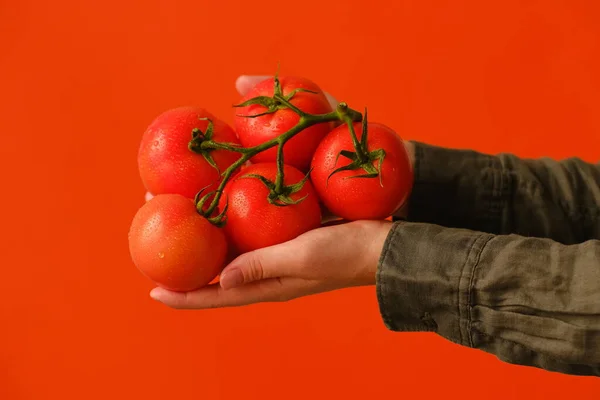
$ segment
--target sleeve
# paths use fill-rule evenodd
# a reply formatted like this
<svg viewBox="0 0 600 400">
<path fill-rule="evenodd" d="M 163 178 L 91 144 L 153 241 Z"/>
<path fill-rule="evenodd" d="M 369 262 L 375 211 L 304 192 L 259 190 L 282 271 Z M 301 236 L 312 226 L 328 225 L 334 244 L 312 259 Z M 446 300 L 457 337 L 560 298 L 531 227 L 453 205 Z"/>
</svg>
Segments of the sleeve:
<svg viewBox="0 0 600 400">
<path fill-rule="evenodd" d="M 380 310 L 385 325 L 392 331 L 423 331 L 434 332 L 453 342 L 493 354 L 505 362 L 541 368 L 546 370 L 571 374 L 600 376 L 600 240 L 591 240 L 580 244 L 566 245 L 544 238 L 530 238 L 514 235 L 496 235 L 421 223 L 395 222 L 386 240 L 377 271 L 377 293 Z"/>
<path fill-rule="evenodd" d="M 499 234 L 513 233 L 525 236 L 546 237 L 565 244 L 580 243 L 590 239 L 600 239 L 600 165 L 590 164 L 576 158 L 557 161 L 545 158 L 536 160 L 522 159 L 510 154 L 489 155 L 467 150 L 455 150 L 432 146 L 416 142 L 415 147 L 415 182 L 409 203 L 407 220 Z"/>
</svg>

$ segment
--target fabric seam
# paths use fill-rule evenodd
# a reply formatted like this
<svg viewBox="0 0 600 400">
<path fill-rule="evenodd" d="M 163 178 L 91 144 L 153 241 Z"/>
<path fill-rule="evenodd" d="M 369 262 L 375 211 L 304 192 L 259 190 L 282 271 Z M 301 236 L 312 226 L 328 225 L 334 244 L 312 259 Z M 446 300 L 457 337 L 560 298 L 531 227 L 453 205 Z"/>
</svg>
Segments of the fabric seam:
<svg viewBox="0 0 600 400">
<path fill-rule="evenodd" d="M 471 244 L 468 249 L 463 266 L 462 265 L 460 276 L 459 276 L 456 300 L 457 313 L 459 321 L 458 325 L 459 333 L 459 339 L 461 344 L 464 344 L 464 337 L 461 322 L 465 317 L 461 307 L 461 288 L 464 277 L 469 266 L 469 262 L 471 255 L 478 240 L 482 235 L 476 238 Z M 468 322 L 468 316 L 467 319 Z"/>
<path fill-rule="evenodd" d="M 395 222 L 392 227 L 388 237 L 385 242 L 383 250 L 379 260 L 379 266 L 377 276 L 378 277 L 377 281 L 380 287 L 379 288 L 377 297 L 380 304 L 380 308 L 385 325 L 392 328 L 393 326 L 389 313 L 387 312 L 388 308 L 388 299 L 387 290 L 388 286 L 385 279 L 382 277 L 386 263 L 386 259 L 392 244 L 397 234 L 398 229 L 400 226 L 401 222 Z"/>
<path fill-rule="evenodd" d="M 472 313 L 473 307 L 473 296 L 475 280 L 475 276 L 481 260 L 482 255 L 487 246 L 494 237 L 493 235 L 482 234 L 475 242 L 476 244 L 479 240 L 483 240 L 483 243 L 476 257 L 471 273 L 468 289 L 467 316 L 467 331 L 466 333 L 468 337 L 470 347 L 474 348 L 474 344 L 471 332 L 472 332 L 472 327 L 473 317 Z"/>
</svg>

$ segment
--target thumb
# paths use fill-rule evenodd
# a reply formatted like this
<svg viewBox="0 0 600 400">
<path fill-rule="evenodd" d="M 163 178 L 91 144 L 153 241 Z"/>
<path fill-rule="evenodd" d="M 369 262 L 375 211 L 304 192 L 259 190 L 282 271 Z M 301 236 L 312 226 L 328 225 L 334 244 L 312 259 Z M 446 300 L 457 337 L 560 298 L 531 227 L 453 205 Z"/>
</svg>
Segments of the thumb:
<svg viewBox="0 0 600 400">
<path fill-rule="evenodd" d="M 224 289 L 228 289 L 265 279 L 280 277 L 284 275 L 290 266 L 283 263 L 290 263 L 290 253 L 285 251 L 285 245 L 277 245 L 245 253 L 239 256 L 226 267 L 221 274 L 220 279 L 220 286 Z"/>
<path fill-rule="evenodd" d="M 264 75 L 240 75 L 237 79 L 235 85 L 236 89 L 240 95 L 244 96 L 256 85 L 266 79 L 272 78 L 272 76 Z M 328 92 L 323 92 L 332 108 L 335 109 L 339 103 L 337 99 Z"/>
</svg>

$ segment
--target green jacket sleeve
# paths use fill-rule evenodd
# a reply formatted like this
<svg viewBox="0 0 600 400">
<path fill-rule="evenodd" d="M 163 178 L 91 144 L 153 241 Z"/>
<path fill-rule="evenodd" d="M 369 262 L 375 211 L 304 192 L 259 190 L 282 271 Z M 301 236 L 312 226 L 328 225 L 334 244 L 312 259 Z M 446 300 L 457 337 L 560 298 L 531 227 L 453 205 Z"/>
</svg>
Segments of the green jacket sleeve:
<svg viewBox="0 0 600 400">
<path fill-rule="evenodd" d="M 381 257 L 377 274 L 377 293 L 381 314 L 387 327 L 395 331 L 432 331 L 458 344 L 486 351 L 509 363 L 525 365 L 568 374 L 600 376 L 600 240 L 590 240 L 577 244 L 565 245 L 549 239 L 527 237 L 516 235 L 497 235 L 424 223 L 395 222 L 388 236 Z"/>
<path fill-rule="evenodd" d="M 415 183 L 410 200 L 408 220 L 415 222 L 426 222 L 450 227 L 463 228 L 497 234 L 508 234 L 513 233 L 525 236 L 544 237 L 566 244 L 580 243 L 592 239 L 600 239 L 600 165 L 590 164 L 576 158 L 559 161 L 543 158 L 538 160 L 522 159 L 510 154 L 488 155 L 473 151 L 448 149 L 415 142 Z"/>
</svg>

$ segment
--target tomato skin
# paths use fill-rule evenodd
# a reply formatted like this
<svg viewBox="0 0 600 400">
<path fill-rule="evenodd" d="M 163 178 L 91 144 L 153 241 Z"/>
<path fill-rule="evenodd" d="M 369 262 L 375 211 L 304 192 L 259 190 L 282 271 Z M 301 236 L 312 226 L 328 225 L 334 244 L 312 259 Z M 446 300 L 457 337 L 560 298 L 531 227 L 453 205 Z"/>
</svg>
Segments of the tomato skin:
<svg viewBox="0 0 600 400">
<path fill-rule="evenodd" d="M 381 184 L 379 178 L 362 178 L 344 179 L 349 177 L 365 174 L 364 170 L 343 171 L 332 175 L 327 184 L 327 178 L 337 168 L 348 165 L 351 161 L 343 156 L 337 157 L 342 150 L 355 151 L 350 132 L 347 125 L 341 125 L 333 130 L 321 143 L 315 153 L 312 163 L 311 179 L 319 197 L 327 209 L 337 216 L 347 220 L 375 220 L 386 219 L 404 205 L 408 198 L 412 189 L 414 179 L 413 174 L 413 168 L 403 141 L 399 135 L 387 126 L 376 123 L 368 123 L 368 151 L 383 149 L 387 152 L 381 168 Z M 354 129 L 360 141 L 362 128 L 361 123 L 354 123 Z M 379 161 L 375 160 L 372 165 L 379 168 Z"/>
<path fill-rule="evenodd" d="M 238 254 L 278 244 L 291 240 L 308 231 L 317 228 L 321 225 L 321 211 L 317 196 L 310 182 L 308 180 L 300 191 L 289 196 L 294 200 L 307 196 L 303 201 L 298 204 L 281 207 L 268 203 L 269 189 L 259 180 L 255 178 L 243 177 L 248 174 L 257 174 L 275 182 L 277 168 L 276 163 L 259 163 L 248 166 L 228 183 L 220 200 L 220 210 L 228 201 L 227 220 L 224 230 L 230 243 Z M 293 166 L 284 165 L 284 185 L 291 185 L 304 179 L 304 174 Z"/>
<path fill-rule="evenodd" d="M 275 138 L 289 130 L 297 124 L 300 117 L 293 111 L 289 109 L 282 109 L 270 114 L 254 118 L 250 118 L 239 116 L 254 115 L 267 111 L 263 105 L 251 105 L 251 106 L 236 108 L 235 113 L 234 126 L 244 147 L 253 147 Z M 284 163 L 293 166 L 303 171 L 308 171 L 313 153 L 322 139 L 333 127 L 333 123 L 321 123 L 307 128 L 288 141 L 284 148 Z M 296 93 L 289 102 L 303 111 L 312 114 L 323 114 L 331 112 L 332 108 L 321 89 L 313 82 L 304 78 L 296 77 L 279 77 L 284 97 L 289 94 L 295 89 L 302 88 L 316 92 L 318 94 L 306 93 Z M 258 84 L 246 94 L 239 103 L 258 96 L 265 96 L 272 97 L 274 93 L 274 78 L 268 78 Z M 252 163 L 276 162 L 276 146 L 253 157 Z"/>
<path fill-rule="evenodd" d="M 210 186 L 209 190 L 213 189 L 220 182 L 220 174 L 202 156 L 189 150 L 188 146 L 194 128 L 198 128 L 205 133 L 209 122 L 198 118 L 208 118 L 213 121 L 214 129 L 213 141 L 240 144 L 239 139 L 232 128 L 204 109 L 197 107 L 180 107 L 166 111 L 160 115 L 149 125 L 142 138 L 138 154 L 138 165 L 141 178 L 146 190 L 154 195 L 171 193 L 193 198 L 200 190 Z M 240 154 L 221 150 L 215 150 L 210 153 L 216 163 L 222 171 L 238 160 Z"/>
<path fill-rule="evenodd" d="M 137 268 L 148 278 L 159 286 L 169 290 L 182 292 L 194 290 L 209 284 L 224 269 L 228 248 L 224 231 L 216 227 L 198 213 L 192 200 L 177 194 L 161 194 L 156 196 L 139 209 L 132 222 L 129 233 L 129 248 L 132 259 Z"/>
</svg>

